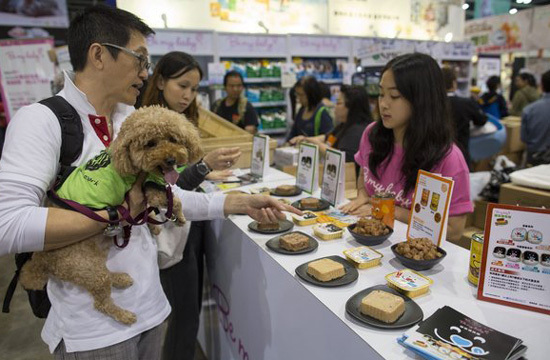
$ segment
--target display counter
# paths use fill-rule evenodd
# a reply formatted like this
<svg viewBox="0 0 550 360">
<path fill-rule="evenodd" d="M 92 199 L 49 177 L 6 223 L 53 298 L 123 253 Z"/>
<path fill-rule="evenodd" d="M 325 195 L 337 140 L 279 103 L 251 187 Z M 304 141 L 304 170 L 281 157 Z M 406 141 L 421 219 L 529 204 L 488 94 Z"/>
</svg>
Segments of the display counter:
<svg viewBox="0 0 550 360">
<path fill-rule="evenodd" d="M 299 255 L 284 255 L 270 251 L 264 244 L 276 235 L 264 235 L 251 232 L 248 228 L 251 217 L 233 214 L 226 220 L 212 221 L 207 231 L 207 263 L 210 287 L 201 316 L 200 343 L 208 359 L 363 359 L 406 359 L 415 358 L 414 354 L 397 343 L 396 339 L 409 329 L 385 330 L 364 325 L 351 318 L 345 311 L 346 301 L 359 291 L 385 282 L 385 275 L 405 267 L 394 258 L 389 246 L 405 240 L 406 224 L 396 222 L 393 235 L 385 242 L 372 248 L 384 254 L 380 267 L 359 270 L 359 280 L 341 287 L 329 288 L 314 286 L 299 279 L 295 273 L 296 267 L 312 260 L 331 255 L 342 255 L 345 249 L 362 246 L 346 231 L 341 239 L 326 241 L 318 239 L 319 245 L 316 251 Z M 447 305 L 482 323 L 523 340 L 528 349 L 525 357 L 529 359 L 544 359 L 546 351 L 545 340 L 550 330 L 550 316 L 477 300 L 475 287 L 468 282 L 469 251 L 445 241 L 441 246 L 449 253 L 439 265 L 421 273 L 435 281 L 428 293 L 413 299 L 422 308 L 425 319 L 442 306 Z M 271 169 L 269 178 L 278 180 L 241 188 L 264 186 L 272 187 L 282 184 L 294 184 L 294 178 L 284 176 Z M 312 226 L 303 227 L 295 225 L 294 229 L 313 235 Z M 304 193 L 288 200 L 292 201 L 308 195 Z"/>
</svg>

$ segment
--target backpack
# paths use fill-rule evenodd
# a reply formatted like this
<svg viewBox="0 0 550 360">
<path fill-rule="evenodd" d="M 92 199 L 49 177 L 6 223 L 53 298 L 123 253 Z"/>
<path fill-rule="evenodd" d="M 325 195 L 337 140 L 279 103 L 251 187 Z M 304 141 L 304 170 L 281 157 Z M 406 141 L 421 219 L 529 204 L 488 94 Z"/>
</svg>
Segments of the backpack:
<svg viewBox="0 0 550 360">
<path fill-rule="evenodd" d="M 82 152 L 84 136 L 80 117 L 74 108 L 65 99 L 60 96 L 54 96 L 38 102 L 48 107 L 56 116 L 61 127 L 61 135 L 62 139 L 60 155 L 60 169 L 57 176 L 63 178 L 69 174 L 72 170 L 71 164 L 79 157 Z M 45 286 L 44 290 L 26 290 L 31 308 L 35 316 L 39 318 L 46 318 L 49 312 L 51 306 Z M 17 284 L 20 272 L 23 266 L 32 256 L 32 252 L 15 254 L 16 270 L 6 292 L 3 305 L 2 312 L 9 313 L 9 306 Z"/>
</svg>

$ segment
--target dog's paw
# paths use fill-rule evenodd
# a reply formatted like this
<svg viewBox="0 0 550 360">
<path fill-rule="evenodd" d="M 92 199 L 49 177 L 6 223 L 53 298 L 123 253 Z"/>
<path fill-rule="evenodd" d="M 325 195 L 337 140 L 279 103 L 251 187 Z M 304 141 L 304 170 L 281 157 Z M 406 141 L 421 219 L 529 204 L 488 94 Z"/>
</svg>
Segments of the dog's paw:
<svg viewBox="0 0 550 360">
<path fill-rule="evenodd" d="M 182 215 L 184 214 L 180 214 L 178 215 L 177 215 L 175 223 L 178 226 L 183 226 L 186 222 L 186 218 Z"/>
<path fill-rule="evenodd" d="M 114 319 L 124 324 L 129 325 L 133 324 L 137 321 L 137 317 L 134 313 L 127 310 L 121 310 L 121 311 L 116 314 L 115 313 Z"/>
<path fill-rule="evenodd" d="M 150 230 L 153 235 L 159 235 L 162 229 L 161 227 L 156 225 L 148 224 L 148 226 Z"/>
<path fill-rule="evenodd" d="M 112 286 L 116 288 L 121 289 L 127 288 L 133 285 L 133 280 L 131 276 L 125 273 L 111 273 L 110 276 L 111 276 Z"/>
</svg>

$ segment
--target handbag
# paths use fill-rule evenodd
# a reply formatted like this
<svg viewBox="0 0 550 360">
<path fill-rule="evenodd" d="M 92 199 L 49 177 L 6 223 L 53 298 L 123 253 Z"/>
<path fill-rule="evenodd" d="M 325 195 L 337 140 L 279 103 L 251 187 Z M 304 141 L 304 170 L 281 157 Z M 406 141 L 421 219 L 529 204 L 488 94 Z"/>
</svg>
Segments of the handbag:
<svg viewBox="0 0 550 360">
<path fill-rule="evenodd" d="M 159 269 L 166 269 L 176 264 L 182 260 L 184 251 L 189 235 L 191 225 L 191 221 L 187 221 L 183 226 L 176 226 L 174 222 L 169 221 L 164 224 L 159 235 L 153 235 L 157 243 L 157 252 Z M 154 217 L 159 220 L 164 220 L 164 214 L 159 214 Z"/>
</svg>

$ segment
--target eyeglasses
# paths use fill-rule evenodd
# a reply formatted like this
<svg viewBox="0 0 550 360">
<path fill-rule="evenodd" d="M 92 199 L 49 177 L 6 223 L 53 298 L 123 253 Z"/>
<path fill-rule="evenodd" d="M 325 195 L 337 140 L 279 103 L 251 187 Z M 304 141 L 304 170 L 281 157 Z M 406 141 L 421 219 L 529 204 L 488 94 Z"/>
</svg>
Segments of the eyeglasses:
<svg viewBox="0 0 550 360">
<path fill-rule="evenodd" d="M 140 70 L 149 70 L 151 66 L 151 64 L 148 60 L 146 56 L 124 47 L 109 43 L 101 43 L 101 45 L 110 47 L 115 48 L 135 57 L 139 62 L 139 66 Z"/>
</svg>

